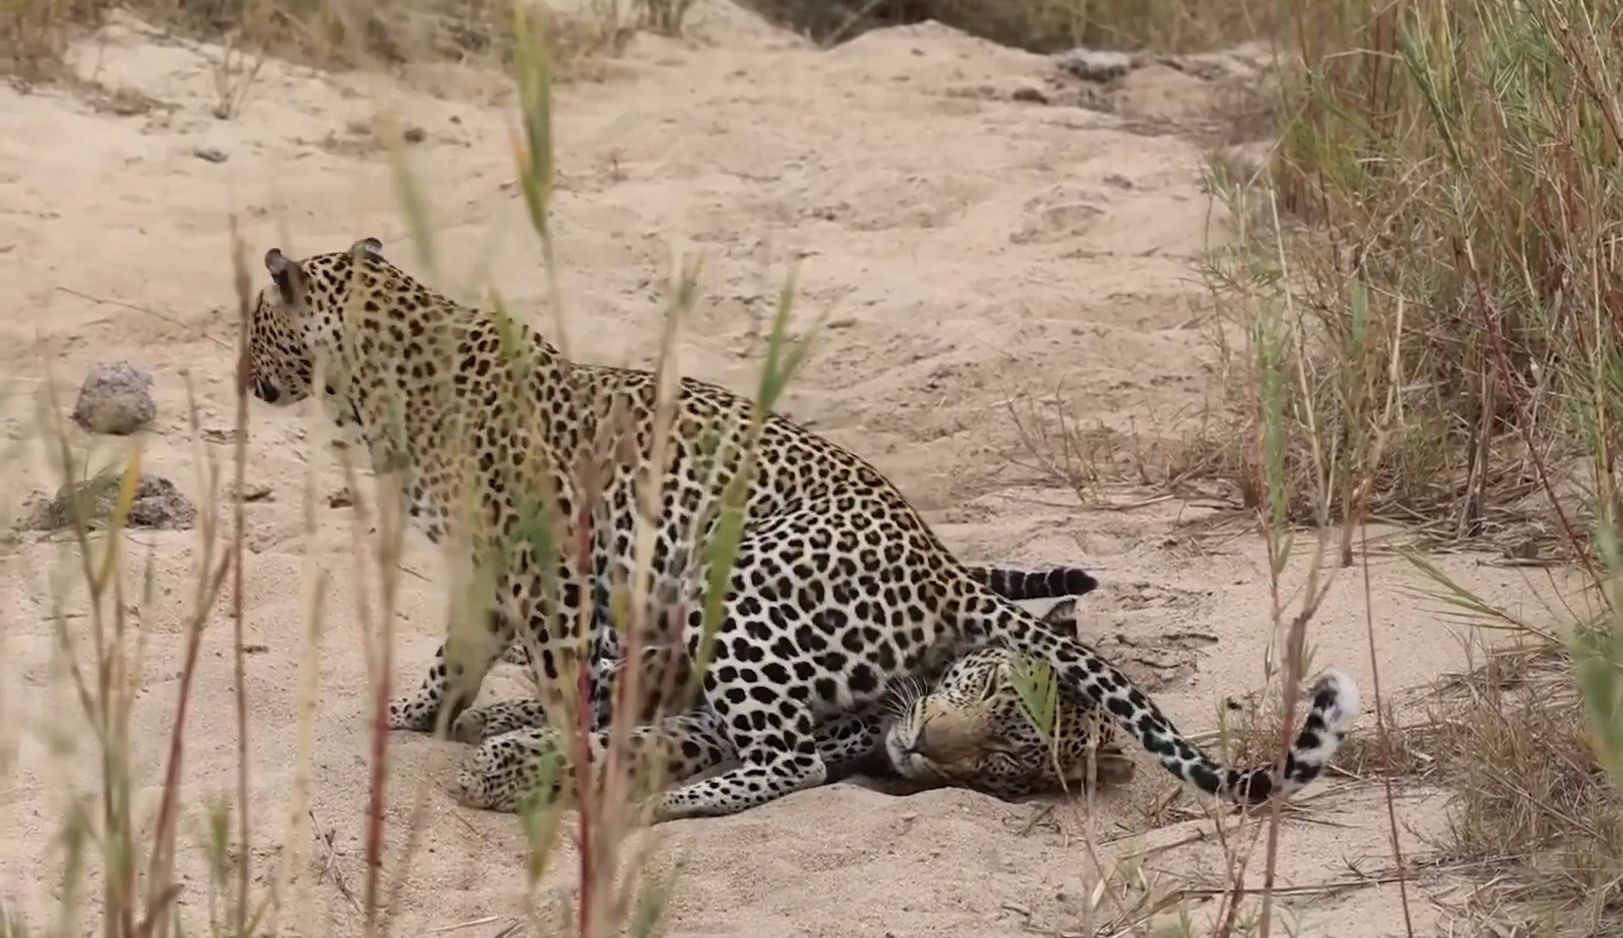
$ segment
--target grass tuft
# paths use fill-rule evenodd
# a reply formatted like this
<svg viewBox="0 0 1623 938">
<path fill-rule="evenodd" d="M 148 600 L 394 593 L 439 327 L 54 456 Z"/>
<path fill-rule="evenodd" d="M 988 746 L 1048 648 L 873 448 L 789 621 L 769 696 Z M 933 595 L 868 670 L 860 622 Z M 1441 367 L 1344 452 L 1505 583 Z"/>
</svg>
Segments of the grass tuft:
<svg viewBox="0 0 1623 938">
<path fill-rule="evenodd" d="M 1284 418 L 1286 473 L 1295 482 L 1288 516 L 1303 523 L 1323 511 L 1338 520 L 1354 517 L 1353 503 L 1365 498 L 1372 517 L 1417 527 L 1434 541 L 1487 541 L 1522 560 L 1550 560 L 1565 542 L 1587 547 L 1587 526 L 1599 510 L 1586 452 L 1616 452 L 1616 425 L 1588 390 L 1611 379 L 1623 340 L 1610 232 L 1623 220 L 1623 178 L 1615 174 L 1623 68 L 1619 3 L 1485 0 L 1453 4 L 1386 5 L 1349 0 L 1328 6 L 1299 4 L 1283 99 L 1287 116 L 1273 169 L 1286 224 L 1254 226 L 1238 247 L 1218 255 L 1208 271 L 1230 333 L 1256 325 L 1237 297 L 1278 305 L 1288 276 L 1294 301 L 1278 353 L 1299 361 L 1303 379 Z M 1252 211 L 1236 186 L 1216 183 L 1237 214 Z M 1250 462 L 1238 453 L 1230 462 L 1241 475 Z M 1327 488 L 1324 505 L 1305 496 Z"/>
<path fill-rule="evenodd" d="M 1452 851 L 1468 859 L 1510 866 L 1526 878 L 1510 890 L 1511 897 L 1541 904 L 1560 899 L 1568 923 L 1594 929 L 1623 923 L 1623 886 L 1616 875 L 1623 866 L 1623 832 L 1618 823 L 1623 797 L 1607 780 L 1583 714 L 1584 699 L 1571 680 L 1570 662 L 1554 658 L 1529 677 L 1519 693 L 1498 686 L 1490 667 L 1480 684 L 1482 696 L 1467 704 L 1445 744 L 1463 790 L 1451 823 Z"/>
</svg>

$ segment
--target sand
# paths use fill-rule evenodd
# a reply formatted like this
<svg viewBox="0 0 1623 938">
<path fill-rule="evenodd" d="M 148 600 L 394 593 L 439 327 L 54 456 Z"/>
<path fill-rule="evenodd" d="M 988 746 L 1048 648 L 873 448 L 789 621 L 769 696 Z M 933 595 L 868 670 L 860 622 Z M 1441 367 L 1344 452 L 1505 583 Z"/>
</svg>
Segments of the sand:
<svg viewBox="0 0 1623 938">
<path fill-rule="evenodd" d="M 559 91 L 558 263 L 574 355 L 646 366 L 656 348 L 672 251 L 704 254 L 703 303 L 679 336 L 682 370 L 745 391 L 755 379 L 759 337 L 790 266 L 798 264 L 802 321 L 827 316 L 815 353 L 782 408 L 889 472 L 962 557 L 1013 563 L 1086 565 L 1104 584 L 1081 604 L 1083 632 L 1122 660 L 1188 733 L 1214 730 L 1222 703 L 1261 688 L 1271 628 L 1263 543 L 1240 527 L 1200 533 L 1211 506 L 1098 487 L 1087 501 L 1032 467 L 1016 427 L 1058 406 L 1083 429 L 1118 434 L 1124 453 L 1182 439 L 1212 397 L 1215 362 L 1192 264 L 1233 227 L 1200 183 L 1213 69 L 1144 68 L 1112 91 L 1114 112 L 1076 105 L 1101 98 L 1039 57 L 986 44 L 935 24 L 878 31 L 826 52 L 721 3 L 702 3 L 685 42 L 639 36 L 601 81 Z M 424 133 L 408 154 L 430 197 L 445 289 L 467 296 L 488 279 L 515 306 L 540 313 L 547 287 L 514 190 L 503 78 L 470 66 L 416 67 L 393 79 L 267 62 L 237 118 L 215 119 L 214 50 L 119 19 L 74 51 L 78 73 L 151 100 L 120 108 L 62 88 L 0 89 L 0 351 L 8 377 L 6 439 L 26 455 L 7 468 L 6 506 L 51 483 L 26 409 L 50 380 L 68 407 L 81 375 L 96 362 L 126 359 L 153 372 L 159 417 L 143 442 L 146 465 L 201 501 L 200 455 L 229 460 L 235 312 L 227 218 L 238 216 L 257 287 L 267 247 L 302 256 L 371 236 L 416 268 L 383 153 L 355 128 L 385 107 Z M 1142 757 L 1135 782 L 1100 794 L 1095 805 L 1009 804 L 959 789 L 896 797 L 843 781 L 731 817 L 662 825 L 663 857 L 684 861 L 668 917 L 670 935 L 941 936 L 1079 934 L 1123 915 L 1107 896 L 1090 912 L 1098 863 L 1130 862 L 1134 888 L 1213 884 L 1224 855 L 1198 802 Z M 343 482 L 304 414 L 254 406 L 248 481 L 270 493 L 247 508 L 246 625 L 255 880 L 265 886 L 288 843 L 286 808 L 296 756 L 294 699 L 316 569 L 329 571 L 310 799 L 333 856 L 307 838 L 294 877 L 318 918 L 284 933 L 358 933 L 360 919 L 335 882 L 360 883 L 367 774 L 366 669 L 355 602 L 354 511 L 324 502 Z M 97 769 L 54 649 L 49 579 L 71 559 L 60 540 L 29 532 L 2 548 L 0 900 L 43 924 L 58 895 L 59 831 L 68 798 L 94 789 Z M 514 818 L 455 807 L 443 787 L 462 748 L 404 733 L 393 738 L 389 822 L 400 832 L 423 792 L 423 844 L 403 882 L 396 934 L 495 934 L 522 909 L 525 841 Z M 1305 889 L 1275 908 L 1300 935 L 1380 936 L 1404 933 L 1381 786 L 1333 776 L 1305 792 L 1283 823 L 1278 882 Z M 1345 668 L 1371 698 L 1371 633 L 1385 693 L 1396 696 L 1464 663 L 1462 630 L 1414 590 L 1423 580 L 1390 554 L 1371 558 L 1371 606 L 1354 571 L 1344 571 L 1311 628 L 1316 662 Z M 153 565 L 153 594 L 129 599 L 146 645 L 132 729 L 143 824 L 156 806 L 200 547 L 198 531 L 131 532 L 132 562 Z M 202 807 L 235 784 L 230 624 L 222 606 L 209 621 L 188 732 L 182 907 L 200 917 L 207 906 Z M 396 682 L 415 682 L 439 638 L 446 591 L 433 550 L 413 536 L 402 583 Z M 1434 560 L 1493 600 L 1538 617 L 1539 577 L 1461 553 Z M 1446 824 L 1445 794 L 1409 783 L 1395 792 L 1400 842 L 1412 855 Z M 540 891 L 544 911 L 569 901 L 568 847 Z M 1416 934 L 1442 927 L 1422 881 L 1409 896 Z M 304 480 L 314 466 L 316 537 L 304 537 Z M 131 441 L 82 438 L 102 464 Z M 1182 905 L 1200 924 L 1218 902 L 1196 891 Z M 507 668 L 486 684 L 492 698 L 521 688 Z M 1288 592 L 1300 587 L 1305 553 L 1284 574 Z M 189 431 L 188 388 L 195 393 L 200 436 Z M 95 927 L 94 896 L 78 929 Z"/>
</svg>

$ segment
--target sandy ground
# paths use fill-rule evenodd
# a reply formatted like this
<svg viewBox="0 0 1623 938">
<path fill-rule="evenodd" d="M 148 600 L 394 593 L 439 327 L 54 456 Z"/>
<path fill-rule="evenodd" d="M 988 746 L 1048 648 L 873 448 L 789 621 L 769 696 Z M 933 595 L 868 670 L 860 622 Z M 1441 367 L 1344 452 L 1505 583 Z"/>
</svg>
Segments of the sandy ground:
<svg viewBox="0 0 1623 938">
<path fill-rule="evenodd" d="M 704 302 L 680 335 L 683 370 L 745 390 L 754 377 L 756 341 L 790 265 L 799 262 L 803 315 L 828 315 L 817 351 L 784 408 L 887 470 L 965 558 L 1088 565 L 1104 583 L 1082 606 L 1085 631 L 1136 670 L 1186 732 L 1212 731 L 1224 700 L 1259 688 L 1270 630 L 1266 564 L 1256 537 L 1194 534 L 1203 506 L 1101 493 L 1107 509 L 1022 466 L 1013 413 L 1046 403 L 1142 447 L 1179 436 L 1207 401 L 1213 368 L 1190 264 L 1229 224 L 1200 188 L 1200 147 L 1168 121 L 1199 109 L 1204 79 L 1172 68 L 1144 69 L 1118 90 L 1117 114 L 1070 105 L 1050 63 L 930 25 L 876 32 L 821 52 L 732 8 L 701 4 L 693 41 L 637 40 L 603 82 L 568 86 L 558 96 L 560 268 L 573 352 L 592 360 L 648 364 L 656 346 L 670 251 L 705 254 Z M 27 443 L 27 403 L 51 380 L 67 401 L 90 364 L 124 358 L 153 371 L 160 416 L 145 442 L 147 466 L 200 498 L 199 454 L 229 459 L 234 305 L 226 218 L 240 217 L 256 284 L 269 246 L 299 257 L 372 236 L 414 268 L 384 155 L 354 125 L 387 108 L 425 133 L 409 154 L 429 193 L 448 290 L 491 280 L 515 306 L 540 311 L 547 289 L 512 183 L 503 78 L 469 68 L 415 68 L 399 81 L 267 63 L 238 119 L 215 120 L 211 51 L 120 22 L 77 50 L 80 74 L 151 97 L 146 106 L 118 109 L 60 89 L 0 90 L 0 349 L 9 378 L 6 438 Z M 684 860 L 668 918 L 672 935 L 942 936 L 1078 934 L 1122 916 L 1107 896 L 1088 917 L 1098 866 L 1082 840 L 1090 824 L 1100 860 L 1129 863 L 1133 886 L 1212 883 L 1222 864 L 1210 821 L 1146 759 L 1133 784 L 1102 793 L 1090 817 L 1076 806 L 1012 805 L 960 790 L 895 797 L 848 782 L 809 791 L 735 817 L 664 825 L 665 857 Z M 310 798 L 334 856 L 308 843 L 294 875 L 317 918 L 285 933 L 357 933 L 360 919 L 334 882 L 360 883 L 366 782 L 365 669 L 352 578 L 352 509 L 315 504 L 316 538 L 303 536 L 304 480 L 314 465 L 318 495 L 341 485 L 330 455 L 312 450 L 304 416 L 255 407 L 249 480 L 271 494 L 247 506 L 251 554 L 245 581 L 256 880 L 266 883 L 283 850 L 296 750 L 294 701 L 315 568 L 330 571 Z M 53 539 L 30 533 L 4 549 L 0 765 L 0 899 L 43 923 L 57 893 L 58 834 L 68 797 L 91 790 L 97 773 L 54 651 L 47 584 L 68 557 Z M 494 934 L 521 909 L 525 844 L 514 818 L 458 809 L 442 789 L 460 747 L 405 734 L 394 739 L 392 825 L 402 830 L 417 792 L 424 792 L 424 843 L 403 884 L 398 933 Z M 1305 888 L 1276 911 L 1301 934 L 1379 936 L 1404 933 L 1381 787 L 1335 777 L 1306 792 L 1283 825 L 1279 882 Z M 132 733 L 143 818 L 155 807 L 198 551 L 198 531 L 132 533 L 133 559 L 153 564 L 155 591 L 134 604 L 145 656 Z M 1387 693 L 1414 687 L 1463 662 L 1459 630 L 1410 589 L 1421 582 L 1402 560 L 1374 557 L 1371 625 Z M 229 791 L 235 766 L 229 618 L 211 619 L 187 739 L 188 831 L 200 824 L 203 800 Z M 427 543 L 409 541 L 396 680 L 413 681 L 439 638 L 445 593 Z M 1345 668 L 1371 693 L 1363 584 L 1350 574 L 1337 583 L 1311 631 L 1317 661 Z M 1457 554 L 1436 561 L 1488 597 L 1538 617 L 1539 580 Z M 1400 785 L 1395 806 L 1404 850 L 1423 853 L 1447 817 L 1440 792 Z M 183 906 L 200 915 L 207 903 L 199 834 L 185 834 Z M 37 458 L 7 466 L 7 507 L 50 482 Z M 1417 935 L 1442 927 L 1424 881 L 1410 895 Z M 569 900 L 568 876 L 550 875 L 540 892 L 547 914 Z M 1181 906 L 1203 923 L 1217 905 L 1197 890 Z M 83 438 L 100 460 L 112 459 L 128 441 Z M 187 382 L 196 391 L 201 437 L 188 431 Z M 491 695 L 518 692 L 507 671 L 489 682 Z"/>
</svg>

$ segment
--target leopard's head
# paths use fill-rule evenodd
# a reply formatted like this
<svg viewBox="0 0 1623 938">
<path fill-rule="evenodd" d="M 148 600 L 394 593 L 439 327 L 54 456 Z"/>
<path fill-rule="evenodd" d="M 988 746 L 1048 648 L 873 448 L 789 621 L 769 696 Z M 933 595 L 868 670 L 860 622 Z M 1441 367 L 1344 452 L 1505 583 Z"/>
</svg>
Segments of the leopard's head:
<svg viewBox="0 0 1623 938">
<path fill-rule="evenodd" d="M 381 243 L 373 237 L 356 241 L 348 251 L 323 253 L 296 262 L 274 247 L 265 254 L 265 265 L 272 281 L 258 292 L 250 318 L 246 348 L 238 364 L 238 382 L 258 399 L 272 405 L 287 406 L 311 396 L 317 359 L 336 352 L 342 339 L 343 319 L 350 291 L 358 282 L 370 287 L 399 274 L 383 257 Z"/>
</svg>

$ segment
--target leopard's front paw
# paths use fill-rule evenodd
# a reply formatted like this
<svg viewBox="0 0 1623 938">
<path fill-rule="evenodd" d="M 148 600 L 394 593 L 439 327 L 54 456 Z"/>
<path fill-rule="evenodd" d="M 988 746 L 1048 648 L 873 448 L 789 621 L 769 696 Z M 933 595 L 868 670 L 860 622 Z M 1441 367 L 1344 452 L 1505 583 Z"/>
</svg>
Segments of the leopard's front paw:
<svg viewBox="0 0 1623 938">
<path fill-rule="evenodd" d="M 486 715 L 485 708 L 475 707 L 464 712 L 452 723 L 450 735 L 453 740 L 464 743 L 477 743 L 486 738 Z"/>
<path fill-rule="evenodd" d="M 453 796 L 464 806 L 500 812 L 516 812 L 524 799 L 532 794 L 545 800 L 556 797 L 566 777 L 566 770 L 551 741 L 556 736 L 549 730 L 529 728 L 487 738 L 464 757 L 452 788 Z"/>
<path fill-rule="evenodd" d="M 388 705 L 386 723 L 388 729 L 418 732 L 427 732 L 432 731 L 437 711 L 431 704 L 424 703 L 420 697 L 409 695 L 392 699 Z"/>
</svg>

